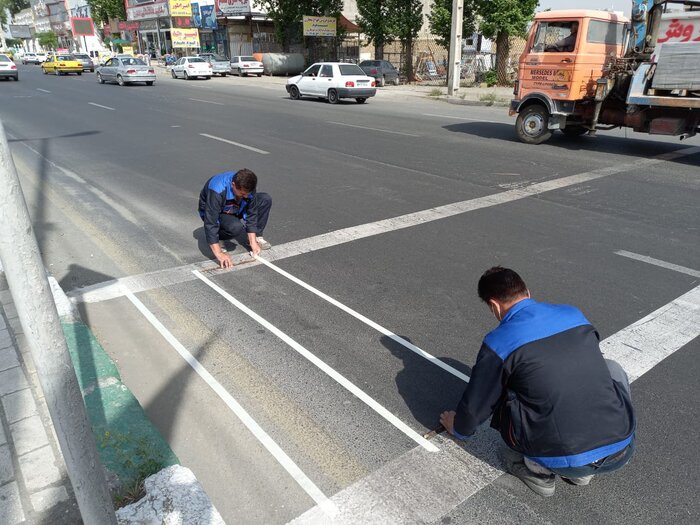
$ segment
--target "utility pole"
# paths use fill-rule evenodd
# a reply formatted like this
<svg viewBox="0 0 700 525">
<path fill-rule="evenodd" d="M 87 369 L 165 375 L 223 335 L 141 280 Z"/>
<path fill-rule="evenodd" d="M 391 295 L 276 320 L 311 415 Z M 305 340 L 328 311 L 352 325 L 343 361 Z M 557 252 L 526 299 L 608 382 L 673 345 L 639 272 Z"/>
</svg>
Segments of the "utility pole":
<svg viewBox="0 0 700 525">
<path fill-rule="evenodd" d="M 463 0 L 453 0 L 451 29 L 449 53 L 448 93 L 448 95 L 453 96 L 457 94 L 460 86 L 461 58 L 462 54 L 462 40 Z"/>
<path fill-rule="evenodd" d="M 0 122 L 0 257 L 23 330 L 26 335 L 56 433 L 61 448 L 83 521 L 87 525 L 117 525 L 111 498 L 97 450 L 94 436 L 88 420 L 86 411 L 41 257 L 26 204 L 5 135 L 4 126 Z"/>
</svg>

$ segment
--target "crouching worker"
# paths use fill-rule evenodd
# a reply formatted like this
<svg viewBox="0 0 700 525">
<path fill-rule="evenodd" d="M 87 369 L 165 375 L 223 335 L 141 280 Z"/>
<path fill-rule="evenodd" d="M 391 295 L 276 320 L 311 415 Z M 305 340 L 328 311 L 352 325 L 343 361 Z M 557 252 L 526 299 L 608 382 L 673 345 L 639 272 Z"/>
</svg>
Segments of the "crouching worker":
<svg viewBox="0 0 700 525">
<path fill-rule="evenodd" d="M 206 240 L 221 268 L 228 268 L 233 265 L 229 256 L 220 246 L 219 241 L 233 239 L 254 255 L 258 255 L 260 251 L 272 247 L 262 236 L 267 223 L 272 203 L 271 197 L 266 193 L 256 193 L 257 177 L 250 169 L 242 169 L 236 172 L 225 172 L 214 176 L 207 181 L 200 194 L 198 212 L 203 221 Z"/>
<path fill-rule="evenodd" d="M 595 475 L 619 469 L 629 461 L 634 451 L 635 420 L 627 375 L 618 363 L 604 359 L 599 347 L 599 334 L 579 310 L 571 306 L 539 303 L 532 299 L 524 282 L 515 271 L 496 266 L 485 272 L 478 282 L 478 294 L 501 324 L 484 338 L 466 390 L 455 411 L 443 412 L 440 417 L 442 425 L 457 438 L 465 439 L 472 435 L 480 424 L 492 415 L 491 426 L 499 431 L 506 445 L 503 456 L 506 470 L 521 480 L 540 496 L 552 496 L 555 491 L 555 474 L 574 485 L 587 485 Z"/>
</svg>

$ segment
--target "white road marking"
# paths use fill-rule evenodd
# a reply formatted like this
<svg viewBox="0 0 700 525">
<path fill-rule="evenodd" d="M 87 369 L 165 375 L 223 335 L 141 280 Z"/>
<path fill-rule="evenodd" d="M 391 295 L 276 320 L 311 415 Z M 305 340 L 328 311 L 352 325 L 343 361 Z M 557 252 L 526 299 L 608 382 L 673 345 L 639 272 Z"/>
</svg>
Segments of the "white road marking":
<svg viewBox="0 0 700 525">
<path fill-rule="evenodd" d="M 340 511 L 330 522 L 318 507 L 312 508 L 291 522 L 296 525 L 307 524 L 401 523 L 436 523 L 443 516 L 501 476 L 503 470 L 493 466 L 501 463 L 497 456 L 502 439 L 486 425 L 481 425 L 475 436 L 461 444 L 443 435 L 434 438 L 440 447 L 440 453 L 429 455 L 417 447 L 385 465 L 330 498 Z M 606 356 L 619 362 L 633 381 L 670 355 L 700 335 L 700 286 L 687 293 L 601 342 L 601 349 Z"/>
<path fill-rule="evenodd" d="M 469 382 L 469 377 L 425 351 L 380 325 L 308 284 L 268 261 L 256 255 L 255 259 L 280 274 L 342 310 L 386 336 L 441 368 L 466 382 Z"/>
<path fill-rule="evenodd" d="M 441 118 L 458 120 L 465 121 L 482 122 L 489 123 L 506 124 L 511 123 L 507 121 L 498 121 L 482 119 L 469 118 L 465 117 L 453 116 L 424 113 L 423 116 L 428 116 Z"/>
<path fill-rule="evenodd" d="M 269 154 L 269 152 L 250 146 L 235 142 L 230 140 L 215 136 L 204 133 L 200 133 L 200 135 L 209 138 L 226 143 L 239 147 L 246 149 L 262 154 Z"/>
<path fill-rule="evenodd" d="M 40 88 L 35 88 L 39 91 L 46 93 L 51 93 L 51 91 Z"/>
<path fill-rule="evenodd" d="M 89 105 L 91 105 L 105 109 L 115 111 L 115 108 L 110 107 L 95 103 L 91 102 L 88 102 Z"/>
<path fill-rule="evenodd" d="M 519 200 L 628 171 L 634 171 L 670 160 L 700 153 L 700 147 L 690 147 L 677 150 L 647 159 L 640 159 L 632 162 L 594 170 L 468 200 L 454 203 L 400 216 L 346 228 L 276 246 L 265 254 L 267 260 L 277 260 L 300 255 L 354 241 L 419 225 L 469 212 Z M 67 294 L 76 302 L 97 302 L 123 296 L 121 284 L 135 292 L 139 292 L 189 281 L 193 279 L 192 270 L 206 270 L 214 267 L 210 261 L 116 279 L 71 291 Z M 234 263 L 249 261 L 249 256 L 245 254 L 235 258 Z M 237 264 L 230 271 L 237 271 L 242 268 Z"/>
<path fill-rule="evenodd" d="M 224 106 L 225 104 L 217 102 L 200 99 L 193 98 L 189 98 L 189 100 L 194 101 L 211 104 L 216 105 Z"/>
<path fill-rule="evenodd" d="M 674 271 L 686 274 L 695 277 L 700 278 L 700 271 L 695 270 L 685 267 L 663 261 L 650 257 L 623 250 L 615 252 L 615 253 L 622 256 L 642 262 L 657 266 Z"/>
<path fill-rule="evenodd" d="M 381 132 L 405 136 L 416 137 L 420 137 L 420 135 L 402 132 L 370 127 L 350 124 L 332 121 L 327 121 L 327 123 L 336 125 L 349 127 Z"/>
<path fill-rule="evenodd" d="M 395 427 L 428 451 L 437 452 L 438 448 L 416 432 L 357 386 L 286 334 L 240 302 L 227 292 L 196 270 L 192 273 L 241 311 L 267 329 L 351 393 L 366 404 Z"/>
<path fill-rule="evenodd" d="M 172 334 L 140 300 L 128 290 L 125 290 L 125 295 L 151 324 L 192 368 L 210 387 L 276 460 L 292 477 L 307 494 L 314 500 L 327 516 L 332 516 L 337 513 L 337 508 L 305 474 L 266 432 L 259 425 L 235 399 L 177 339 Z"/>
<path fill-rule="evenodd" d="M 178 125 L 172 125 L 169 127 L 174 128 L 179 128 L 182 126 Z"/>
</svg>

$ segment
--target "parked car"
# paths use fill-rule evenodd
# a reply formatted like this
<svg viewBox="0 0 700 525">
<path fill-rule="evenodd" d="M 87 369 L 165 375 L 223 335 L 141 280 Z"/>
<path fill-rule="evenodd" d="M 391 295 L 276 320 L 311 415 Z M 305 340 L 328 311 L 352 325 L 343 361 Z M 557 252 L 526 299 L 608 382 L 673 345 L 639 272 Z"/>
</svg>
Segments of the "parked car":
<svg viewBox="0 0 700 525">
<path fill-rule="evenodd" d="M 2 53 L 0 56 L 0 78 L 4 78 L 13 79 L 18 82 L 18 71 L 16 65 L 7 54 Z"/>
<path fill-rule="evenodd" d="M 206 79 L 210 79 L 212 75 L 212 65 L 199 57 L 181 57 L 171 68 L 171 74 L 173 78 L 181 77 L 187 80 L 198 77 L 202 77 Z"/>
<path fill-rule="evenodd" d="M 241 76 L 246 76 L 249 74 L 254 74 L 260 77 L 263 73 L 263 63 L 250 56 L 235 56 L 231 58 L 231 70 Z"/>
<path fill-rule="evenodd" d="M 229 61 L 226 57 L 217 54 L 209 53 L 201 53 L 196 56 L 203 58 L 206 61 L 212 65 L 212 74 L 217 75 L 226 76 L 231 73 L 231 65 Z"/>
<path fill-rule="evenodd" d="M 81 63 L 77 61 L 73 55 L 67 54 L 62 54 L 58 55 L 49 55 L 44 63 L 41 64 L 44 74 L 53 73 L 58 76 L 72 73 L 76 73 L 78 75 L 82 75 L 83 67 Z"/>
<path fill-rule="evenodd" d="M 27 64 L 38 64 L 39 62 L 38 57 L 37 59 L 36 53 L 31 52 L 28 52 L 24 53 L 21 59 L 22 64 L 26 65 Z"/>
<path fill-rule="evenodd" d="M 369 98 L 376 95 L 376 81 L 365 74 L 363 70 L 357 65 L 349 63 L 335 63 L 327 62 L 314 64 L 307 69 L 302 74 L 289 78 L 285 87 L 291 98 L 295 100 L 305 96 L 311 96 L 327 99 L 329 103 L 334 104 L 343 98 L 353 98 L 359 103 L 363 103 Z"/>
<path fill-rule="evenodd" d="M 386 60 L 366 60 L 359 63 L 359 67 L 369 76 L 375 78 L 378 85 L 382 87 L 391 82 L 394 85 L 399 85 L 399 70 Z"/>
<path fill-rule="evenodd" d="M 155 69 L 147 65 L 143 60 L 129 56 L 127 57 L 115 57 L 108 60 L 104 65 L 97 68 L 96 79 L 98 83 L 103 84 L 106 82 L 116 82 L 121 86 L 138 82 L 142 82 L 149 86 L 154 85 L 156 78 Z"/>
<path fill-rule="evenodd" d="M 80 62 L 83 68 L 83 71 L 88 71 L 93 72 L 95 71 L 95 67 L 91 57 L 87 54 L 79 53 L 75 53 L 73 56 Z"/>
</svg>

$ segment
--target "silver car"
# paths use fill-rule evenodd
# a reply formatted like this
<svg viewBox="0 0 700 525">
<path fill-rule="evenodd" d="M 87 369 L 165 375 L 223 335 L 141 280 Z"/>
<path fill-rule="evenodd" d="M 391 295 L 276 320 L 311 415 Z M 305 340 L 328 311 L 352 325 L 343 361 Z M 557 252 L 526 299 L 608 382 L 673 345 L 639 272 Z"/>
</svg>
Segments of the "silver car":
<svg viewBox="0 0 700 525">
<path fill-rule="evenodd" d="M 83 71 L 87 71 L 94 72 L 95 68 L 94 64 L 90 56 L 86 54 L 80 53 L 74 53 L 73 55 L 78 62 L 80 62 L 83 67 Z"/>
<path fill-rule="evenodd" d="M 153 85 L 156 79 L 155 70 L 140 59 L 131 57 L 115 57 L 109 59 L 105 64 L 97 69 L 96 77 L 98 82 L 103 85 L 106 82 L 116 82 L 121 86 L 137 82 L 144 82 L 149 86 Z"/>
<path fill-rule="evenodd" d="M 213 75 L 217 75 L 226 76 L 231 73 L 231 65 L 228 59 L 220 55 L 215 54 L 211 53 L 201 53 L 197 55 L 212 65 L 212 71 Z"/>
</svg>

